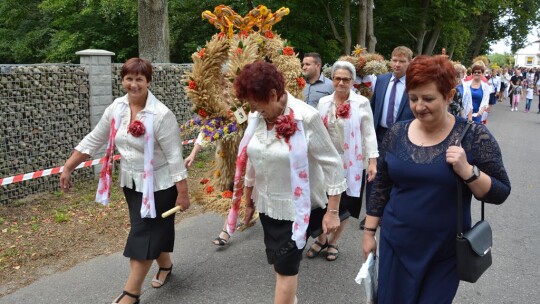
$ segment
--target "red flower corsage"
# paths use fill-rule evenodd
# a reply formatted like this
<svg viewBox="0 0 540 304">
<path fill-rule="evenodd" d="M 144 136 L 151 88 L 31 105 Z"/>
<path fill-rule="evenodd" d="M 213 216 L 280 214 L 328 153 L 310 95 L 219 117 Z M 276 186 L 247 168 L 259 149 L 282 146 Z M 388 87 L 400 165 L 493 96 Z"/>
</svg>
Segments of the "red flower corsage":
<svg viewBox="0 0 540 304">
<path fill-rule="evenodd" d="M 350 104 L 348 103 L 344 103 L 337 107 L 336 112 L 336 116 L 342 118 L 349 118 L 350 116 Z"/>
<path fill-rule="evenodd" d="M 276 132 L 276 136 L 279 140 L 283 136 L 288 144 L 289 139 L 298 129 L 297 123 L 294 119 L 294 113 L 292 109 L 290 109 L 290 113 L 287 115 L 280 115 L 277 119 L 275 124 Z"/>
<path fill-rule="evenodd" d="M 128 127 L 128 133 L 135 137 L 139 137 L 144 134 L 145 134 L 145 129 L 144 125 L 141 121 L 137 120 L 134 120 Z"/>
</svg>

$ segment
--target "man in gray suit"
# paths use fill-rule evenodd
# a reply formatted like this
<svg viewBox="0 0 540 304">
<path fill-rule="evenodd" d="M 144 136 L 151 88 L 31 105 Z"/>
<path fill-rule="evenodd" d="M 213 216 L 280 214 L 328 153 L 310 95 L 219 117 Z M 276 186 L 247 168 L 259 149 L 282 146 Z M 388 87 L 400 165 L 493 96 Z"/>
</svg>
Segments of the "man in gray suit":
<svg viewBox="0 0 540 304">
<path fill-rule="evenodd" d="M 393 72 L 378 76 L 370 102 L 374 118 L 374 122 L 378 146 L 380 151 L 384 136 L 389 128 L 396 122 L 415 119 L 409 105 L 409 98 L 405 91 L 406 71 L 412 59 L 413 54 L 411 50 L 404 46 L 398 46 L 393 50 L 391 60 Z M 371 183 L 367 181 L 366 188 L 366 202 L 369 198 L 371 193 Z M 364 219 L 360 224 L 360 229 L 363 229 Z"/>
</svg>

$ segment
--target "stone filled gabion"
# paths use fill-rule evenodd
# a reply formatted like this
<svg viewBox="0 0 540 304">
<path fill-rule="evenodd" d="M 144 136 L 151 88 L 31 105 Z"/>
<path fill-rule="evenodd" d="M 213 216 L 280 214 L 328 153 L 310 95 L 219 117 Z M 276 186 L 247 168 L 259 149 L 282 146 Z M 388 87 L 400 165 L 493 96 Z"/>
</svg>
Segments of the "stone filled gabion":
<svg viewBox="0 0 540 304">
<path fill-rule="evenodd" d="M 53 64 L 55 65 L 0 65 L 0 178 L 61 166 L 81 139 L 91 131 L 89 107 L 90 91 L 87 67 L 78 65 Z M 190 104 L 183 93 L 183 85 L 180 81 L 185 70 L 190 68 L 190 65 L 176 64 L 154 65 L 153 79 L 150 90 L 175 113 L 180 124 L 191 118 Z M 58 174 L 0 187 L 0 204 L 9 204 L 30 194 L 58 191 L 59 174 Z M 120 77 L 120 64 L 112 64 L 112 93 L 111 100 L 125 94 L 122 89 Z M 93 168 L 76 169 L 72 176 L 75 182 L 94 179 Z"/>
</svg>

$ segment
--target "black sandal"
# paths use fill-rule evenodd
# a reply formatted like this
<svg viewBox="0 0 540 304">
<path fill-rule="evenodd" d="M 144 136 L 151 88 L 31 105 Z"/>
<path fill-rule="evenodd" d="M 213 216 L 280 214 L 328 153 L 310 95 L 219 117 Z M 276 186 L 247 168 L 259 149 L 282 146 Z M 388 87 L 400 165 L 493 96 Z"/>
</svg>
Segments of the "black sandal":
<svg viewBox="0 0 540 304">
<path fill-rule="evenodd" d="M 338 256 L 339 256 L 338 245 L 336 244 L 337 245 L 328 244 L 327 248 L 332 248 L 336 250 L 336 252 L 328 252 L 328 250 L 327 249 L 327 253 L 326 260 L 329 261 L 333 261 L 337 260 Z M 329 257 L 334 257 L 331 259 L 329 259 Z"/>
<path fill-rule="evenodd" d="M 227 231 L 223 230 L 221 231 L 226 234 L 228 237 L 228 239 L 221 238 L 219 235 L 213 240 L 216 241 L 217 241 L 217 243 L 213 242 L 212 243 L 217 246 L 222 247 L 228 244 L 228 243 L 230 239 L 230 235 Z"/>
<path fill-rule="evenodd" d="M 316 257 L 320 254 L 322 250 L 328 247 L 328 242 L 327 240 L 325 244 L 321 244 L 318 240 L 315 240 L 315 241 L 311 246 L 306 254 L 307 257 L 311 259 Z M 314 244 L 318 245 L 320 248 L 319 250 L 315 250 L 313 247 Z"/>
<path fill-rule="evenodd" d="M 172 272 L 173 265 L 172 265 L 168 268 L 162 268 L 160 267 L 155 277 L 156 278 L 153 278 L 151 282 L 151 286 L 154 288 L 161 288 L 167 281 Z M 163 281 L 160 280 L 159 277 L 161 271 L 169 271 L 169 273 L 168 273 Z M 160 285 L 156 286 L 152 283 L 156 283 Z"/>
<path fill-rule="evenodd" d="M 139 298 L 140 296 L 141 295 L 136 295 L 128 292 L 124 290 L 120 296 L 116 298 L 112 304 L 119 303 L 123 297 L 127 295 L 128 296 L 135 299 L 137 301 L 133 303 L 135 304 L 139 304 L 140 302 Z"/>
</svg>

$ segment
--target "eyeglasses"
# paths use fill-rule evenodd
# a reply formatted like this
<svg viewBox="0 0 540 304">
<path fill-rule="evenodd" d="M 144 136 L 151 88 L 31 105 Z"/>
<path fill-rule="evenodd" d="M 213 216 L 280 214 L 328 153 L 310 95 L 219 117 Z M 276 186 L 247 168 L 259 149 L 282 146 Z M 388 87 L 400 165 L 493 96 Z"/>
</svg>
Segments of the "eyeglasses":
<svg viewBox="0 0 540 304">
<path fill-rule="evenodd" d="M 343 81 L 344 84 L 348 84 L 352 79 L 353 78 L 349 78 L 345 77 L 344 78 L 340 77 L 334 77 L 333 80 L 334 82 L 338 83 L 342 81 Z"/>
<path fill-rule="evenodd" d="M 473 74 L 482 74 L 482 71 L 474 71 Z"/>
</svg>

